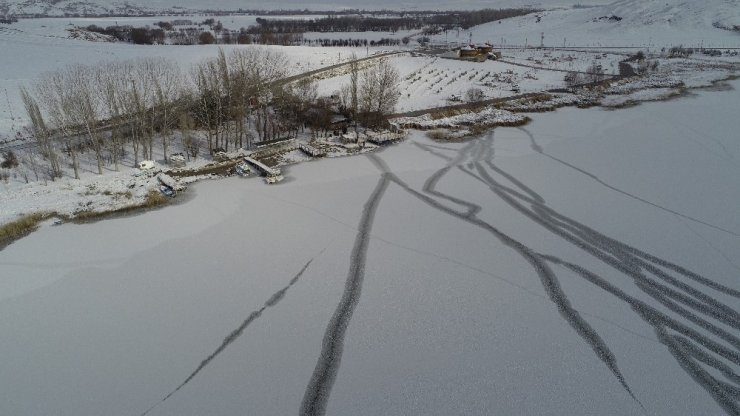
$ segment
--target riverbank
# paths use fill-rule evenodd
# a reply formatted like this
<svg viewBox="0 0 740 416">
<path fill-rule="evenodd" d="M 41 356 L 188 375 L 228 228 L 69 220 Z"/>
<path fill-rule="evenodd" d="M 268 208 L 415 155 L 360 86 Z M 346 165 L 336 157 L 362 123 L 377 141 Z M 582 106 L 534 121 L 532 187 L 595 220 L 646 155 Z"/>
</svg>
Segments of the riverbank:
<svg viewBox="0 0 740 416">
<path fill-rule="evenodd" d="M 652 76 L 631 78 L 593 88 L 581 88 L 569 93 L 545 93 L 498 102 L 495 106 L 488 106 L 458 113 L 447 112 L 391 119 L 391 123 L 401 128 L 428 130 L 429 137 L 441 142 L 467 140 L 495 127 L 513 127 L 526 125 L 534 114 L 571 106 L 582 108 L 599 106 L 610 109 L 627 108 L 647 101 L 661 101 L 685 96 L 693 90 L 705 89 L 737 79 L 736 74 L 725 71 L 683 72 L 683 76 Z M 80 180 L 65 178 L 52 182 L 32 182 L 24 186 L 12 187 L 4 190 L 3 208 L 0 212 L 0 227 L 16 228 L 15 222 L 28 223 L 28 218 L 42 218 L 27 226 L 24 232 L 8 232 L 0 236 L 0 249 L 33 231 L 45 218 L 56 217 L 64 221 L 78 221 L 107 218 L 114 215 L 137 213 L 168 205 L 171 201 L 158 194 L 159 182 L 151 175 L 135 176 L 131 174 L 137 170 L 126 170 L 119 172 L 108 172 L 101 176 L 86 175 Z M 238 162 L 232 161 L 220 166 L 202 158 L 191 166 L 191 174 L 175 174 L 183 187 L 200 180 L 227 176 L 230 166 Z M 297 151 L 272 161 L 279 166 L 298 163 L 312 158 Z M 352 156 L 357 151 L 344 151 L 329 156 Z M 373 151 L 375 147 L 371 146 L 358 153 Z"/>
</svg>

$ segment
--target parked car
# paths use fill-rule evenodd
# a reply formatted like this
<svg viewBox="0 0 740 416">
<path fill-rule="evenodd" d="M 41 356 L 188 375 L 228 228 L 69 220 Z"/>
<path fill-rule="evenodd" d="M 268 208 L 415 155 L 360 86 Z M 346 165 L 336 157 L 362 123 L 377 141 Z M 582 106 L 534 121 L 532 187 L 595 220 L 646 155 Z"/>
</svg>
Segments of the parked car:
<svg viewBox="0 0 740 416">
<path fill-rule="evenodd" d="M 174 190 L 170 187 L 165 185 L 161 185 L 159 189 L 162 194 L 169 197 L 175 197 L 176 194 Z"/>
</svg>

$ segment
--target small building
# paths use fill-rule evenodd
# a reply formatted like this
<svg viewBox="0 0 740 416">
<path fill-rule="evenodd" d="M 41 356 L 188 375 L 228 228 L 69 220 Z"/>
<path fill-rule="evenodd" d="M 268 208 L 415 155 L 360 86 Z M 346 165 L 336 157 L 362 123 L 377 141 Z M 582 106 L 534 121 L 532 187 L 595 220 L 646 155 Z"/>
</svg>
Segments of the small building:
<svg viewBox="0 0 740 416">
<path fill-rule="evenodd" d="M 477 49 L 468 45 L 469 46 L 464 46 L 460 48 L 459 52 L 459 56 L 462 57 L 475 57 L 479 55 L 479 53 Z"/>
<path fill-rule="evenodd" d="M 478 53 L 483 55 L 487 55 L 492 52 L 493 48 L 492 44 L 486 43 L 484 44 L 475 46 L 475 49 L 477 49 Z"/>
<path fill-rule="evenodd" d="M 299 143 L 299 149 L 305 153 L 312 157 L 321 157 L 326 156 L 327 152 L 325 147 L 316 144 L 304 143 Z"/>
</svg>

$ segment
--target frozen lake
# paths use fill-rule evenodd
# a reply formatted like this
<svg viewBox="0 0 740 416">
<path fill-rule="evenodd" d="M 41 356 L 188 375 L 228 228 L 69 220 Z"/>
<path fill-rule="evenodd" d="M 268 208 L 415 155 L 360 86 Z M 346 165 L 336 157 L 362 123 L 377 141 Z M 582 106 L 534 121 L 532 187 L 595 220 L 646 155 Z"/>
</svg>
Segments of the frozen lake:
<svg viewBox="0 0 740 416">
<path fill-rule="evenodd" d="M 160 415 L 545 415 L 738 415 L 740 380 L 740 214 L 740 161 L 739 81 L 734 90 L 702 91 L 690 97 L 617 111 L 566 109 L 536 116 L 525 128 L 500 128 L 475 140 L 457 144 L 432 142 L 420 134 L 374 155 L 306 163 L 289 168 L 286 182 L 270 188 L 257 179 L 230 179 L 197 184 L 192 201 L 145 214 L 84 225 L 48 226 L 0 251 L 0 391 L 0 415 Z"/>
</svg>

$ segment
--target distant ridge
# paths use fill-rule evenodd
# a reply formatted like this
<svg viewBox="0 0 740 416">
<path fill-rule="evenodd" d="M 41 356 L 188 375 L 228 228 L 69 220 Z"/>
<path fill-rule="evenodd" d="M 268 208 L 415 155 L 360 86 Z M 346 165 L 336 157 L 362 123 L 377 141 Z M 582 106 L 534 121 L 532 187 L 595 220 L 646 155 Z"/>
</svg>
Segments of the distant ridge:
<svg viewBox="0 0 740 416">
<path fill-rule="evenodd" d="M 740 0 L 619 0 L 612 3 L 593 7 L 572 7 L 565 9 L 553 9 L 535 14 L 507 19 L 499 23 L 479 25 L 473 31 L 473 36 L 478 39 L 486 39 L 511 45 L 539 46 L 542 42 L 546 46 L 590 46 L 661 47 L 674 45 L 722 47 L 740 47 Z"/>
<path fill-rule="evenodd" d="M 542 0 L 501 0 L 493 2 L 489 0 L 461 0 L 457 1 L 429 0 L 377 0 L 370 4 L 363 0 L 339 0 L 335 2 L 324 0 L 315 1 L 279 0 L 268 2 L 253 0 L 218 0 L 206 2 L 199 0 L 150 0 L 130 0 L 126 1 L 104 0 L 0 0 L 0 15 L 41 15 L 54 16 L 77 15 L 129 15 L 183 13 L 198 11 L 276 10 L 293 10 L 336 11 L 348 9 L 382 10 L 451 10 L 456 9 L 467 10 L 491 8 L 528 7 L 541 9 L 573 6 L 573 1 L 565 0 L 546 1 Z M 609 0 L 588 0 L 582 3 L 587 5 L 604 4 Z"/>
</svg>

